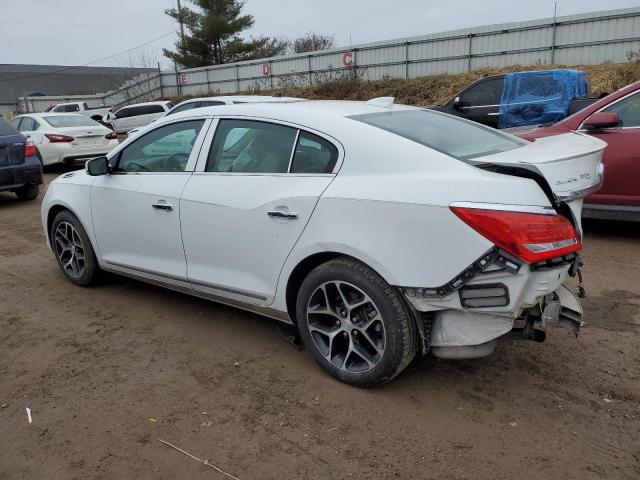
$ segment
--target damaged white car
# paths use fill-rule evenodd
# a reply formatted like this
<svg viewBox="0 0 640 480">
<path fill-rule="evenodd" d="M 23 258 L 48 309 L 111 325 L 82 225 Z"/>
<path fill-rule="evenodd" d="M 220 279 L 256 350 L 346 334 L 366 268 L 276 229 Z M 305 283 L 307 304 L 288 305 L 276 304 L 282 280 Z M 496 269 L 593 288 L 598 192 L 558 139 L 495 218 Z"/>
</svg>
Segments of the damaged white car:
<svg viewBox="0 0 640 480">
<path fill-rule="evenodd" d="M 542 341 L 546 325 L 568 326 L 578 333 L 582 315 L 579 300 L 562 282 L 580 269 L 582 197 L 598 188 L 602 179 L 601 158 L 605 142 L 576 133 L 544 138 L 531 143 L 472 122 L 431 110 L 395 105 L 390 98 L 365 102 L 318 101 L 222 106 L 187 111 L 158 120 L 153 127 L 117 147 L 107 156 L 88 161 L 86 170 L 63 175 L 50 184 L 42 206 L 42 219 L 48 242 L 65 276 L 76 285 L 88 285 L 102 269 L 256 312 L 294 325 L 316 361 L 333 376 L 352 385 L 373 386 L 392 380 L 420 352 L 450 358 L 471 358 L 491 354 L 500 338 L 516 334 Z"/>
</svg>

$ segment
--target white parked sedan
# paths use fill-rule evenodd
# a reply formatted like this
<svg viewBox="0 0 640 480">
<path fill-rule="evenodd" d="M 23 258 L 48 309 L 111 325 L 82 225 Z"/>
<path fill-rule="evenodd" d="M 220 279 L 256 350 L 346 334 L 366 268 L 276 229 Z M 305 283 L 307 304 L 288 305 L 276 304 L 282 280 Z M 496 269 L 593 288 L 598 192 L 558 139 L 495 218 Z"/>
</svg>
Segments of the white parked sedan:
<svg viewBox="0 0 640 480">
<path fill-rule="evenodd" d="M 81 114 L 35 113 L 17 116 L 10 123 L 23 134 L 32 140 L 37 150 L 37 155 L 43 165 L 48 165 L 79 160 L 105 155 L 119 144 L 116 134 L 112 130 Z"/>
<path fill-rule="evenodd" d="M 604 142 L 574 133 L 527 142 L 507 134 L 436 111 L 394 105 L 388 98 L 364 102 L 330 101 L 250 104 L 197 109 L 163 118 L 104 157 L 87 162 L 86 170 L 70 173 L 51 182 L 42 205 L 43 228 L 63 274 L 75 285 L 89 285 L 99 270 L 106 270 L 259 313 L 295 325 L 312 357 L 333 376 L 352 385 L 367 386 L 385 383 L 402 371 L 418 352 L 450 358 L 474 358 L 492 353 L 499 338 L 516 335 L 542 341 L 546 325 L 568 326 L 578 334 L 582 313 L 579 301 L 562 282 L 579 272 L 581 240 L 580 212 L 584 195 L 600 187 Z"/>
</svg>

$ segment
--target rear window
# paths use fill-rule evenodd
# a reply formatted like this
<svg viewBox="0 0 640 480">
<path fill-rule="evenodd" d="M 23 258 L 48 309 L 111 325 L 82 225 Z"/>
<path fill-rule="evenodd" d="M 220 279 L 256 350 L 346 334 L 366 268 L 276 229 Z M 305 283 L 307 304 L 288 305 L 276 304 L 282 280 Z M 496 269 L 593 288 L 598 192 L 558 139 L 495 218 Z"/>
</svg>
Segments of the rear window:
<svg viewBox="0 0 640 480">
<path fill-rule="evenodd" d="M 0 136 L 9 136 L 18 135 L 19 132 L 7 121 L 4 118 L 0 117 Z"/>
<path fill-rule="evenodd" d="M 379 128 L 398 135 L 460 160 L 466 160 L 511 150 L 523 146 L 527 142 L 510 136 L 488 127 L 441 113 L 425 109 L 413 110 L 393 111 L 352 116 L 350 118 Z"/>
<path fill-rule="evenodd" d="M 58 116 L 42 116 L 43 120 L 53 127 L 55 128 L 74 127 L 78 127 L 101 126 L 97 122 L 83 115 L 62 115 Z"/>
</svg>

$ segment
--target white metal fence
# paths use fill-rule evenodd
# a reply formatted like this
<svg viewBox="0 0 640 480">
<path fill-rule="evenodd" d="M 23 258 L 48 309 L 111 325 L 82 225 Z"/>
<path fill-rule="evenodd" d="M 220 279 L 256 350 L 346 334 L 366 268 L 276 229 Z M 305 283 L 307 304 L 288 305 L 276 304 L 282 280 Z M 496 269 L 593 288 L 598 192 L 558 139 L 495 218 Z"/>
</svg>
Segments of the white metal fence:
<svg viewBox="0 0 640 480">
<path fill-rule="evenodd" d="M 176 71 L 164 71 L 131 80 L 116 91 L 90 96 L 28 98 L 30 110 L 40 111 L 51 104 L 66 101 L 85 101 L 91 106 L 97 107 L 142 101 L 149 99 L 179 95 L 203 95 L 215 92 L 223 94 L 257 89 L 274 88 L 285 85 L 321 82 L 347 70 L 356 71 L 365 78 L 373 80 L 389 77 L 409 78 L 442 73 L 458 73 L 481 67 L 498 67 L 512 65 L 555 64 L 570 65 L 626 62 L 628 52 L 640 49 L 640 8 L 623 9 L 544 19 L 471 28 L 402 39 L 265 59 Z"/>
</svg>

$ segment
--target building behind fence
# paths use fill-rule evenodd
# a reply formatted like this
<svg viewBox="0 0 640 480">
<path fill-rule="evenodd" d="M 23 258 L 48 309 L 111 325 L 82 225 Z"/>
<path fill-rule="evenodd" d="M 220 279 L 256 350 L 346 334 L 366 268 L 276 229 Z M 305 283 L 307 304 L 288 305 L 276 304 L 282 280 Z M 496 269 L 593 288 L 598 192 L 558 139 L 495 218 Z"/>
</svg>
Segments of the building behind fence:
<svg viewBox="0 0 640 480">
<path fill-rule="evenodd" d="M 375 80 L 391 77 L 405 78 L 444 73 L 461 73 L 475 68 L 515 65 L 553 64 L 568 65 L 626 62 L 628 52 L 640 49 L 640 7 L 601 12 L 477 27 L 421 36 L 285 56 L 177 71 L 162 71 L 131 80 L 115 91 L 96 95 L 28 98 L 29 109 L 40 111 L 53 103 L 69 101 L 85 101 L 92 107 L 118 105 L 156 98 L 184 95 L 195 96 L 217 93 L 224 94 L 242 91 L 271 89 L 286 85 L 307 85 L 328 80 L 335 74 L 348 70 L 358 72 L 366 79 Z"/>
</svg>

